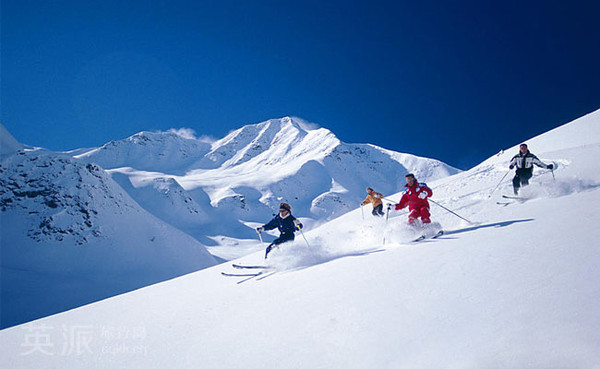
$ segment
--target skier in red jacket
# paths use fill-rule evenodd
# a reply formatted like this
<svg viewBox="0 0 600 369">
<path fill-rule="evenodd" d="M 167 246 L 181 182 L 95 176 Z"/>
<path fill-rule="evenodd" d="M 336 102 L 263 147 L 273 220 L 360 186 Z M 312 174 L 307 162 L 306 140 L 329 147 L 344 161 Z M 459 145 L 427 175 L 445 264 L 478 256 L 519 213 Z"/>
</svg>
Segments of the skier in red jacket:
<svg viewBox="0 0 600 369">
<path fill-rule="evenodd" d="M 407 183 L 405 186 L 407 189 L 404 193 L 399 203 L 395 205 L 395 210 L 400 210 L 404 208 L 408 205 L 409 209 L 408 223 L 412 225 L 415 224 L 416 219 L 420 217 L 423 224 L 431 223 L 429 208 L 429 202 L 427 201 L 427 197 L 431 197 L 433 193 L 431 189 L 424 183 L 418 183 L 414 175 L 410 173 L 405 176 Z"/>
</svg>

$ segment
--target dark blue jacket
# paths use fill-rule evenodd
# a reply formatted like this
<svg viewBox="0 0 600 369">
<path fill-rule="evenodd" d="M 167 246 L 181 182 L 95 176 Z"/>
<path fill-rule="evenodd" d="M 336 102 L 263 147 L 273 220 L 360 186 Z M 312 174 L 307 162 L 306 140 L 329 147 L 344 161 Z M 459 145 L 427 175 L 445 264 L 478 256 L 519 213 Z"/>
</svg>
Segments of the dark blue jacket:
<svg viewBox="0 0 600 369">
<path fill-rule="evenodd" d="M 281 236 L 289 237 L 293 239 L 294 237 L 295 226 L 293 221 L 297 219 L 291 214 L 285 218 L 282 219 L 278 213 L 270 222 L 263 226 L 265 230 L 271 230 L 277 228 L 281 232 Z M 301 230 L 304 226 L 300 223 L 299 226 Z"/>
</svg>

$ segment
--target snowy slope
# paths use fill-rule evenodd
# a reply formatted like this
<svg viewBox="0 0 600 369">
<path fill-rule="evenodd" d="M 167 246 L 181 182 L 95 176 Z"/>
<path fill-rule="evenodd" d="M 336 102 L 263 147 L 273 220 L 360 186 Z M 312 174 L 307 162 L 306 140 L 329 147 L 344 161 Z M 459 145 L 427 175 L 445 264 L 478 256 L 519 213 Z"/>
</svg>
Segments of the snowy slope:
<svg viewBox="0 0 600 369">
<path fill-rule="evenodd" d="M 62 311 L 214 265 L 216 261 L 197 240 L 155 218 L 143 209 L 98 166 L 77 161 L 68 156 L 40 150 L 26 151 L 4 157 L 0 163 L 0 209 L 2 328 Z"/>
<path fill-rule="evenodd" d="M 439 161 L 395 152 L 367 144 L 348 144 L 341 142 L 330 130 L 315 127 L 298 118 L 285 117 L 256 124 L 247 125 L 210 144 L 205 141 L 181 137 L 172 132 L 143 132 L 121 141 L 115 141 L 75 157 L 96 163 L 109 171 L 138 203 L 157 217 L 190 234 L 205 244 L 228 247 L 222 240 L 229 244 L 239 244 L 256 237 L 252 229 L 240 223 L 263 223 L 270 219 L 279 202 L 288 201 L 293 205 L 295 215 L 306 219 L 307 224 L 320 223 L 350 211 L 365 197 L 365 187 L 370 186 L 385 194 L 399 192 L 404 184 L 404 175 L 412 171 L 423 181 L 436 180 L 459 171 Z M 229 257 L 222 247 L 210 250 L 219 256 Z M 166 196 L 165 182 L 177 187 Z M 241 248 L 231 256 L 238 257 L 247 253 Z M 191 214 L 188 205 L 190 196 L 194 202 Z"/>
<path fill-rule="evenodd" d="M 1 367 L 154 367 L 253 368 L 273 367 L 292 368 L 600 368 L 600 315 L 596 306 L 600 298 L 600 248 L 600 214 L 597 205 L 600 199 L 600 111 L 528 141 L 531 150 L 544 161 L 558 163 L 555 181 L 548 171 L 538 169 L 526 194 L 529 201 L 498 205 L 501 194 L 511 191 L 508 178 L 489 196 L 508 168 L 508 159 L 517 151 L 516 146 L 466 172 L 431 183 L 435 200 L 472 221 L 470 225 L 432 203 L 433 218 L 448 231 L 443 237 L 415 244 L 408 242 L 418 233 L 405 225 L 405 214 L 393 214 L 388 224 L 368 216 L 364 222 L 358 209 L 305 234 L 309 244 L 301 238 L 274 251 L 269 263 L 275 271 L 237 285 L 242 278 L 224 277 L 219 273 L 237 271 L 227 263 L 68 312 L 0 332 L 4 355 L 0 359 Z M 260 252 L 235 262 L 249 264 L 264 263 Z M 381 245 L 384 233 L 388 241 Z"/>
</svg>

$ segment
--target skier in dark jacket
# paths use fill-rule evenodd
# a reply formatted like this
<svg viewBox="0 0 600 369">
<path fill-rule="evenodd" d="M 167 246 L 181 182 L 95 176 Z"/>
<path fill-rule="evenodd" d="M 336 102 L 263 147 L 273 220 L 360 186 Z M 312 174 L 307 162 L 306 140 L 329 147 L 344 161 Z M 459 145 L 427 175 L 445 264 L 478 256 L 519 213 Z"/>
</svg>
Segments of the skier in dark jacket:
<svg viewBox="0 0 600 369">
<path fill-rule="evenodd" d="M 265 260 L 273 247 L 282 243 L 294 240 L 294 233 L 296 229 L 299 230 L 303 228 L 303 224 L 291 214 L 291 206 L 283 201 L 279 207 L 279 214 L 274 217 L 269 223 L 257 228 L 257 232 L 278 228 L 280 232 L 280 236 L 276 239 L 266 248 L 265 256 Z"/>
<path fill-rule="evenodd" d="M 544 163 L 528 150 L 527 144 L 521 144 L 520 147 L 519 153 L 513 157 L 508 168 L 513 169 L 516 165 L 516 173 L 513 179 L 513 184 L 514 194 L 517 195 L 520 187 L 528 185 L 529 181 L 533 174 L 533 165 L 548 169 L 553 169 L 553 164 L 547 165 Z"/>
</svg>

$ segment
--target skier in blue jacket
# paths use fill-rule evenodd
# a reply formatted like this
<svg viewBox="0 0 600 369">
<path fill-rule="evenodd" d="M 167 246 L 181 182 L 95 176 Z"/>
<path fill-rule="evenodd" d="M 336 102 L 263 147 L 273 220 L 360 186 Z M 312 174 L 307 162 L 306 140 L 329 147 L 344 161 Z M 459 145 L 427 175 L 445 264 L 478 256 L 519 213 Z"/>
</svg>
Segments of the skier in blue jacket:
<svg viewBox="0 0 600 369">
<path fill-rule="evenodd" d="M 303 224 L 291 214 L 291 207 L 288 203 L 282 202 L 279 207 L 279 214 L 274 217 L 269 223 L 257 228 L 257 232 L 278 228 L 280 232 L 280 236 L 276 239 L 266 248 L 265 256 L 265 260 L 273 247 L 282 243 L 294 240 L 294 233 L 296 229 L 299 230 L 303 228 Z"/>
</svg>

